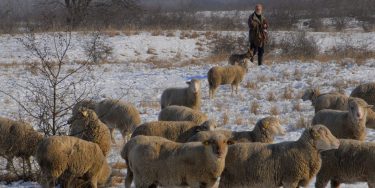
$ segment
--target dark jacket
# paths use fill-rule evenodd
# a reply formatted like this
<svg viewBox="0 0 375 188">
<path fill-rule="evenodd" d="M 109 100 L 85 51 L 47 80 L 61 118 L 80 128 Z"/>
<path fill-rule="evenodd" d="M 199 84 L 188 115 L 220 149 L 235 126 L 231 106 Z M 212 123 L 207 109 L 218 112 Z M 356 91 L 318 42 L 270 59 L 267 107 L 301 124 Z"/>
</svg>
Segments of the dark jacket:
<svg viewBox="0 0 375 188">
<path fill-rule="evenodd" d="M 250 43 L 256 46 L 257 47 L 263 47 L 267 40 L 268 39 L 266 30 L 268 29 L 268 23 L 266 19 L 263 15 L 257 16 L 255 12 L 252 14 L 251 14 L 248 20 L 248 25 L 250 30 L 249 34 L 250 39 Z"/>
</svg>

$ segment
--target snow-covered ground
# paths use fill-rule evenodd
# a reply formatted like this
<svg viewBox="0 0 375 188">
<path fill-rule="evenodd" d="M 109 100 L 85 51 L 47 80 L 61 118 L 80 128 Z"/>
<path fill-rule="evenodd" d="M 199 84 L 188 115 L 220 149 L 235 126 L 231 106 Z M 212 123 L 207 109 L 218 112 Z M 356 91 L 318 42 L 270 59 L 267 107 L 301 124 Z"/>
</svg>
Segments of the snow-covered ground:
<svg viewBox="0 0 375 188">
<path fill-rule="evenodd" d="M 196 38 L 180 38 L 180 32 L 171 37 L 161 36 L 153 36 L 147 32 L 132 36 L 118 35 L 108 38 L 108 44 L 114 48 L 113 59 L 120 63 L 112 64 L 106 64 L 94 67 L 94 74 L 97 78 L 97 87 L 101 89 L 97 97 L 106 97 L 121 98 L 135 104 L 141 113 L 143 122 L 157 120 L 157 116 L 160 109 L 158 102 L 163 89 L 170 87 L 184 87 L 186 81 L 192 78 L 202 78 L 202 111 L 208 114 L 210 118 L 214 119 L 220 124 L 220 128 L 237 131 L 246 130 L 251 130 L 257 120 L 273 113 L 277 115 L 288 131 L 286 136 L 277 138 L 276 142 L 297 140 L 303 130 L 300 124 L 302 118 L 309 122 L 314 113 L 310 102 L 300 100 L 301 94 L 307 88 L 319 86 L 323 92 L 334 91 L 340 89 L 344 90 L 346 94 L 350 94 L 351 90 L 360 83 L 375 81 L 375 60 L 368 60 L 365 64 L 357 65 L 351 60 L 345 60 L 341 63 L 329 63 L 292 61 L 264 66 L 251 66 L 250 70 L 242 84 L 238 95 L 231 95 L 229 86 L 220 87 L 214 100 L 208 100 L 208 84 L 205 77 L 212 64 L 201 62 L 197 65 L 185 66 L 173 66 L 166 68 L 157 68 L 146 63 L 139 63 L 151 57 L 156 57 L 160 59 L 175 59 L 177 52 L 181 58 L 176 62 L 191 59 L 198 59 L 208 56 L 210 48 L 206 47 L 203 51 L 197 49 L 197 42 L 209 43 L 203 36 Z M 17 36 L 3 35 L 0 39 L 0 63 L 7 64 L 14 62 L 19 63 L 30 61 L 30 57 L 16 40 Z M 354 41 L 370 38 L 374 41 L 375 33 L 345 35 L 347 34 L 315 33 L 310 33 L 311 36 L 320 39 L 319 44 L 322 52 L 341 44 L 337 41 L 342 34 L 352 41 L 354 46 L 358 44 Z M 12 66 L 3 66 L 0 70 L 1 83 L 9 83 L 0 86 L 1 88 L 8 87 L 10 83 L 21 83 L 33 76 L 21 64 Z M 69 53 L 69 59 L 73 61 L 78 60 L 83 56 L 83 51 L 79 44 L 84 42 L 86 36 L 82 34 L 75 34 L 73 38 L 73 46 Z M 18 112 L 17 105 L 6 96 L 0 95 L 0 115 L 9 116 Z M 114 146 L 108 161 L 112 163 L 123 162 L 119 154 L 121 144 Z M 39 187 L 37 183 L 29 182 L 19 182 L 8 185 L 0 184 L 0 187 Z M 367 141 L 375 141 L 375 130 L 368 129 Z M 344 187 L 366 187 L 365 183 L 364 184 L 342 186 Z M 256 115 L 252 107 L 256 102 L 259 106 Z M 0 159 L 0 168 L 4 168 L 5 160 Z M 149 48 L 153 48 L 157 51 L 151 54 L 147 52 Z M 287 88 L 291 91 L 291 95 L 284 93 Z M 124 187 L 122 182 L 114 187 Z M 368 48 L 375 49 L 373 42 Z M 120 143 L 121 137 L 118 132 L 117 137 Z M 227 64 L 227 62 L 220 62 L 219 65 Z M 124 168 L 121 173 L 126 174 Z M 283 35 L 281 31 L 276 34 Z M 314 187 L 312 182 L 309 187 Z M 275 95 L 274 99 L 269 95 Z"/>
</svg>

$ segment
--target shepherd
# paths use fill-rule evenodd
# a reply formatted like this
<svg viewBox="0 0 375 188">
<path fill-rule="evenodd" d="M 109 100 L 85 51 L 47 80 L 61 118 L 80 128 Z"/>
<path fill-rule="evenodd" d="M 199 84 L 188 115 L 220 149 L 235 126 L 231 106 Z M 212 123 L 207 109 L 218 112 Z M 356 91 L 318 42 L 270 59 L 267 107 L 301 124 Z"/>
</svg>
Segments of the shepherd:
<svg viewBox="0 0 375 188">
<path fill-rule="evenodd" d="M 258 64 L 259 66 L 263 64 L 264 47 L 267 41 L 268 37 L 267 35 L 268 23 L 264 15 L 263 14 L 263 5 L 258 3 L 255 7 L 255 11 L 250 16 L 248 20 L 249 32 L 249 41 L 250 49 L 253 49 L 253 53 L 254 55 L 258 54 Z"/>
</svg>

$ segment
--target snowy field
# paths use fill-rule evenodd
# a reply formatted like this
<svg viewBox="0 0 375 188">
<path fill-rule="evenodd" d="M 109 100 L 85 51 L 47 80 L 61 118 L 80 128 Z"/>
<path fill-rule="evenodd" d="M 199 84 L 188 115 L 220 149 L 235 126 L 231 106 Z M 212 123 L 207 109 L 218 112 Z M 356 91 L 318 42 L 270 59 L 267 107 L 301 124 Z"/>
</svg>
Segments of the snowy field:
<svg viewBox="0 0 375 188">
<path fill-rule="evenodd" d="M 202 62 L 196 65 L 186 66 L 173 66 L 165 68 L 158 68 L 145 62 L 150 58 L 164 59 L 169 61 L 176 60 L 175 64 L 191 59 L 201 60 L 210 54 L 209 43 L 203 34 L 196 38 L 180 38 L 180 32 L 176 32 L 175 36 L 153 36 L 149 33 L 142 33 L 130 36 L 120 34 L 107 39 L 108 44 L 114 48 L 112 60 L 118 62 L 114 64 L 105 64 L 94 67 L 95 80 L 100 91 L 94 98 L 99 99 L 105 97 L 119 98 L 134 103 L 141 113 L 143 122 L 156 120 L 160 109 L 158 101 L 163 90 L 169 87 L 185 87 L 185 82 L 192 78 L 202 78 L 202 111 L 208 114 L 211 119 L 215 119 L 222 129 L 230 129 L 234 131 L 251 130 L 258 119 L 271 115 L 277 115 L 288 131 L 286 136 L 276 138 L 276 142 L 297 140 L 302 132 L 304 124 L 300 121 L 310 122 L 314 112 L 310 102 L 300 100 L 301 94 L 305 89 L 319 86 L 322 92 L 337 91 L 343 91 L 348 95 L 357 84 L 375 81 L 375 59 L 370 59 L 360 65 L 349 59 L 344 60 L 340 63 L 323 63 L 315 61 L 309 62 L 290 61 L 258 67 L 254 65 L 250 67 L 248 74 L 242 84 L 238 95 L 231 95 L 230 86 L 223 86 L 219 88 L 214 100 L 208 100 L 208 84 L 205 76 L 213 64 Z M 17 41 L 18 36 L 2 35 L 0 39 L 0 64 L 4 67 L 0 68 L 0 78 L 3 84 L 8 87 L 10 83 L 22 83 L 34 76 L 21 63 L 33 61 L 29 55 Z M 321 52 L 327 51 L 339 45 L 347 45 L 349 40 L 352 46 L 358 45 L 359 41 L 366 42 L 369 49 L 375 50 L 375 33 L 352 34 L 344 33 L 309 33 L 310 36 L 316 38 Z M 83 51 L 79 44 L 84 42 L 87 36 L 83 34 L 74 34 L 72 47 L 69 53 L 69 61 L 82 60 Z M 17 105 L 6 96 L 0 95 L 0 115 L 12 117 L 19 111 Z M 118 132 L 117 136 L 118 144 L 113 146 L 112 154 L 107 159 L 112 164 L 123 161 L 119 154 L 121 147 L 121 137 Z M 40 187 L 36 182 L 17 182 L 9 185 L 0 184 L 0 187 Z M 367 141 L 375 141 L 375 130 L 368 129 Z M 341 187 L 367 187 L 364 183 L 355 185 L 347 185 Z M 0 157 L 0 168 L 5 167 L 5 161 Z M 115 170 L 122 175 L 126 173 L 125 169 Z M 120 182 L 113 187 L 123 187 L 123 182 Z M 277 32 L 272 35 L 283 35 L 285 32 Z M 203 43 L 203 50 L 199 48 L 198 42 Z M 149 49 L 155 49 L 154 53 L 149 53 Z M 217 64 L 223 65 L 228 63 L 224 61 Z M 258 108 L 253 107 L 258 103 Z M 312 182 L 309 187 L 314 187 Z M 232 33 L 236 36 L 240 33 Z M 11 66 L 4 66 L 11 63 Z"/>
</svg>

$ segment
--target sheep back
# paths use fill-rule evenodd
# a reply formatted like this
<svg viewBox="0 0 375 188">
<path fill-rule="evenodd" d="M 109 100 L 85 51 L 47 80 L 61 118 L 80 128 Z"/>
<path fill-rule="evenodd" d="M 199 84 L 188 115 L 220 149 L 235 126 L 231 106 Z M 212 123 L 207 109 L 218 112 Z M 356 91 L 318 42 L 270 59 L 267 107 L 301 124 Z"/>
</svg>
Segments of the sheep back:
<svg viewBox="0 0 375 188">
<path fill-rule="evenodd" d="M 375 182 L 375 168 L 373 164 L 375 164 L 375 143 L 366 143 L 359 141 L 353 140 L 349 140 L 341 139 L 340 142 L 340 146 L 338 149 L 326 151 L 322 152 L 322 165 L 320 170 L 317 175 L 316 186 L 318 188 L 324 188 L 330 180 L 336 184 L 345 183 L 368 182 Z"/>
<path fill-rule="evenodd" d="M 364 99 L 367 103 L 371 105 L 375 105 L 375 83 L 368 83 L 360 85 L 353 90 L 351 94 L 351 97 L 355 97 Z M 373 109 L 375 109 L 374 107 Z"/>
<path fill-rule="evenodd" d="M 163 109 L 160 113 L 158 117 L 158 120 L 161 121 L 192 121 L 196 123 L 197 124 L 201 124 L 206 121 L 208 120 L 208 119 L 207 115 L 206 115 L 201 112 L 191 109 L 187 107 L 182 106 L 178 106 L 172 105 L 174 106 L 169 106 Z"/>
<path fill-rule="evenodd" d="M 121 132 L 123 136 L 126 136 L 126 134 L 131 133 L 141 122 L 141 118 L 139 112 L 135 107 L 135 106 L 130 103 L 125 102 L 120 100 L 110 99 L 105 99 L 97 104 L 95 110 L 98 116 L 101 120 L 103 122 L 108 126 L 111 128 L 118 128 Z"/>
</svg>

